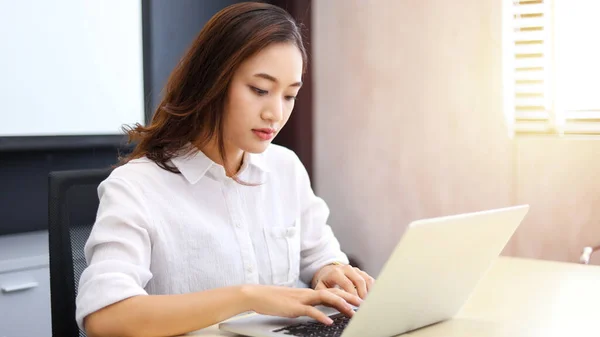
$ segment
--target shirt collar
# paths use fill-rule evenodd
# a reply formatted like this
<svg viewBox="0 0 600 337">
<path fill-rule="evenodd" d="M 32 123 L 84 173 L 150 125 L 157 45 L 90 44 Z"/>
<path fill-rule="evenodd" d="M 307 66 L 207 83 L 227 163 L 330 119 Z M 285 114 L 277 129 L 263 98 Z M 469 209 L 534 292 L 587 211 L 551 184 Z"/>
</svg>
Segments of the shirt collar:
<svg viewBox="0 0 600 337">
<path fill-rule="evenodd" d="M 197 148 L 190 144 L 183 149 L 179 154 L 171 159 L 172 163 L 181 173 L 190 184 L 195 184 L 203 177 L 210 172 L 214 174 L 216 178 L 225 179 L 227 178 L 223 167 L 213 161 Z M 243 164 L 237 177 L 253 177 L 257 175 L 263 177 L 270 172 L 269 168 L 264 157 L 264 153 L 255 154 L 244 152 Z"/>
</svg>

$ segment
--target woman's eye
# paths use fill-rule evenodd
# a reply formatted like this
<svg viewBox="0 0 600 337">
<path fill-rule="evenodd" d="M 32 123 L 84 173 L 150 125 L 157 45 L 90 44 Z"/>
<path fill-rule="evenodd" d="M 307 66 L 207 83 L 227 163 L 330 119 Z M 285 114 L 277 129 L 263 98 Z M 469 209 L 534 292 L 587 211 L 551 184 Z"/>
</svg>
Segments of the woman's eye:
<svg viewBox="0 0 600 337">
<path fill-rule="evenodd" d="M 264 90 L 251 86 L 251 89 L 256 92 L 259 96 L 263 96 L 268 94 L 268 91 Z"/>
<path fill-rule="evenodd" d="M 296 96 L 286 96 L 285 99 L 289 101 L 293 101 L 296 100 Z"/>
</svg>

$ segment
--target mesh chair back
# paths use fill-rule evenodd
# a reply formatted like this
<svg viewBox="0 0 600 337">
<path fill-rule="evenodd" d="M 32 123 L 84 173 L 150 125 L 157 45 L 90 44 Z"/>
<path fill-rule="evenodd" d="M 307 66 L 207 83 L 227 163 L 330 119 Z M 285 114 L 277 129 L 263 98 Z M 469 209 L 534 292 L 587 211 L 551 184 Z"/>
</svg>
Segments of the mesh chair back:
<svg viewBox="0 0 600 337">
<path fill-rule="evenodd" d="M 97 195 L 97 186 L 108 177 L 112 169 L 94 169 L 90 170 L 57 171 L 49 173 L 49 241 L 52 329 L 53 337 L 69 337 L 86 336 L 84 332 L 78 329 L 75 319 L 75 301 L 80 276 L 86 266 L 84 254 L 84 247 L 94 223 L 99 203 Z"/>
</svg>

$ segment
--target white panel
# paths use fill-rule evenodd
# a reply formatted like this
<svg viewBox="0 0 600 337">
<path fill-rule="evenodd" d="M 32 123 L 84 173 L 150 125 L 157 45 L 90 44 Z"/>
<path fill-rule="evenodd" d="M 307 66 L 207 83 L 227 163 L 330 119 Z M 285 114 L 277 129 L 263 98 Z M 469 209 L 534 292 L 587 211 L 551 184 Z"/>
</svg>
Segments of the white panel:
<svg viewBox="0 0 600 337">
<path fill-rule="evenodd" d="M 545 8 L 543 4 L 524 4 L 522 5 L 514 6 L 514 13 L 522 15 L 527 14 L 534 14 L 543 13 L 545 12 Z"/>
<path fill-rule="evenodd" d="M 516 19 L 514 21 L 514 27 L 518 28 L 535 27 L 543 27 L 545 24 L 545 19 L 542 17 L 524 17 L 526 18 L 522 18 Z"/>
<path fill-rule="evenodd" d="M 537 44 L 529 44 L 519 45 L 515 46 L 515 54 L 543 54 L 544 52 L 544 46 L 541 42 Z"/>
<path fill-rule="evenodd" d="M 34 0 L 0 0 L 0 40 L 3 50 L 0 54 L 0 99 L 2 106 L 0 113 L 0 136 L 9 136 L 118 134 L 123 123 L 144 122 L 141 2 L 137 0 L 110 0 L 98 1 L 66 0 L 56 1 Z"/>
<path fill-rule="evenodd" d="M 546 64 L 544 58 L 536 57 L 534 58 L 517 58 L 515 61 L 515 68 L 533 68 L 542 67 Z"/>
<path fill-rule="evenodd" d="M 544 85 L 540 84 L 516 84 L 515 89 L 516 87 L 516 93 L 539 93 L 543 94 L 544 92 Z"/>
<path fill-rule="evenodd" d="M 600 46 L 597 41 L 600 33 L 600 21 L 597 16 L 600 11 L 600 0 L 557 0 L 555 17 L 556 27 L 555 31 L 556 37 L 556 61 L 557 111 L 585 109 L 600 110 Z"/>
<path fill-rule="evenodd" d="M 514 72 L 514 76 L 516 81 L 529 80 L 533 81 L 544 80 L 547 75 L 543 70 L 529 70 L 525 71 L 522 70 Z"/>
</svg>

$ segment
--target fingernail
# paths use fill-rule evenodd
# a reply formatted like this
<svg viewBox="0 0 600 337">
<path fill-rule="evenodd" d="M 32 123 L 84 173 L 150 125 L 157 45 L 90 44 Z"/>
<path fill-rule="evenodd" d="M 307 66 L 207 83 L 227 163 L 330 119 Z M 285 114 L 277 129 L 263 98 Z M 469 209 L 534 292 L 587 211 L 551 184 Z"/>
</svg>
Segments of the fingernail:
<svg viewBox="0 0 600 337">
<path fill-rule="evenodd" d="M 330 318 L 328 318 L 326 322 L 327 322 L 328 326 L 329 325 L 333 324 L 333 320 Z"/>
</svg>

